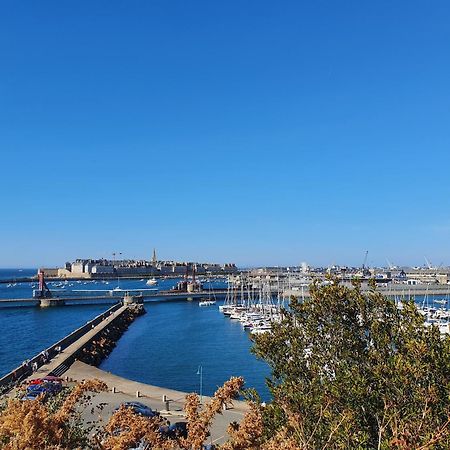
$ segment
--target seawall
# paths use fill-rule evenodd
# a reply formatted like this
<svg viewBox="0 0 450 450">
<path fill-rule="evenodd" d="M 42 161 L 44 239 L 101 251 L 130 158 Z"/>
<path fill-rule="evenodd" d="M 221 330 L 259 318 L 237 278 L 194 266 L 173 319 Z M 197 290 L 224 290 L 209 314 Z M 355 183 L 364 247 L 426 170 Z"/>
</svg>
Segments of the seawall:
<svg viewBox="0 0 450 450">
<path fill-rule="evenodd" d="M 5 390 L 28 377 L 41 377 L 59 371 L 58 375 L 68 368 L 74 362 L 77 357 L 84 359 L 93 352 L 96 347 L 102 346 L 107 338 L 109 345 L 103 345 L 104 349 L 111 351 L 116 341 L 136 316 L 143 313 L 143 308 L 135 305 L 127 306 L 118 303 L 79 328 L 7 374 L 0 379 L 0 391 Z M 108 354 L 105 350 L 104 357 Z M 33 366 L 38 369 L 33 371 Z"/>
</svg>

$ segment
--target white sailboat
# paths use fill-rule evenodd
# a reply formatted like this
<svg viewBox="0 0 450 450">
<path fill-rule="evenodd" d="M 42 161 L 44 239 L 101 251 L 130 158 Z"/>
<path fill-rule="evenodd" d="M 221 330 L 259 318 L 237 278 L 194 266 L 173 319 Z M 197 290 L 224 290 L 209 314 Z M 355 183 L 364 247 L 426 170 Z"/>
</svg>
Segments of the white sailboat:
<svg viewBox="0 0 450 450">
<path fill-rule="evenodd" d="M 214 305 L 216 302 L 215 300 L 205 299 L 206 300 L 202 300 L 199 302 L 199 306 L 201 306 L 201 307 Z"/>
<path fill-rule="evenodd" d="M 209 306 L 216 304 L 216 301 L 214 293 L 211 289 L 211 284 L 209 281 L 209 284 L 208 289 L 209 293 L 208 297 L 200 300 L 199 305 L 200 307 L 204 307 Z"/>
<path fill-rule="evenodd" d="M 150 279 L 146 282 L 146 285 L 148 285 L 152 286 L 157 284 L 158 282 L 154 277 Z"/>
</svg>

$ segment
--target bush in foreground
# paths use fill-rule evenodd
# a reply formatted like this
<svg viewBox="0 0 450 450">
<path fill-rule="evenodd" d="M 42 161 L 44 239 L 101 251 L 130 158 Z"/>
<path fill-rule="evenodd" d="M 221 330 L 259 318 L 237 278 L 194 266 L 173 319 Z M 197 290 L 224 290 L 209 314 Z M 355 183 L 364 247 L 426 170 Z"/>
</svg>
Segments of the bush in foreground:
<svg viewBox="0 0 450 450">
<path fill-rule="evenodd" d="M 450 449 L 450 337 L 442 338 L 437 327 L 426 327 L 422 316 L 412 302 L 406 302 L 400 307 L 374 289 L 364 294 L 357 283 L 353 288 L 343 287 L 336 280 L 329 286 L 312 285 L 311 298 L 303 302 L 292 299 L 289 311 L 285 311 L 282 323 L 274 325 L 271 333 L 257 337 L 254 352 L 272 367 L 272 375 L 269 386 L 273 395 L 273 401 L 264 414 L 265 436 L 277 435 L 292 439 L 300 449 L 333 448 L 357 448 Z"/>
</svg>

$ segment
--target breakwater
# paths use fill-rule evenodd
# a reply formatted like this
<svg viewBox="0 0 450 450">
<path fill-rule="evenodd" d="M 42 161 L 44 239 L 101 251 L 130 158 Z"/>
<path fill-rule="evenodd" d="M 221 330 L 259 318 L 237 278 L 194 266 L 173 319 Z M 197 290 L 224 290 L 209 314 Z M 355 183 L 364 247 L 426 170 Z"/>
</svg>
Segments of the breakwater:
<svg viewBox="0 0 450 450">
<path fill-rule="evenodd" d="M 99 343 L 103 343 L 105 348 L 111 351 L 115 342 L 127 328 L 134 318 L 143 313 L 143 307 L 139 305 L 123 305 L 119 302 L 107 310 L 43 351 L 25 362 L 0 379 L 0 391 L 6 391 L 16 384 L 21 382 L 29 376 L 61 375 L 78 357 L 86 357 L 96 348 L 95 354 L 103 353 L 98 349 Z"/>
<path fill-rule="evenodd" d="M 107 327 L 101 329 L 98 334 L 76 353 L 74 355 L 74 359 L 76 359 L 93 366 L 97 366 L 112 352 L 123 333 L 127 330 L 129 326 L 135 319 L 137 317 L 144 314 L 145 310 L 142 304 L 138 304 L 134 305 L 129 305 L 125 311 L 113 322 Z"/>
</svg>

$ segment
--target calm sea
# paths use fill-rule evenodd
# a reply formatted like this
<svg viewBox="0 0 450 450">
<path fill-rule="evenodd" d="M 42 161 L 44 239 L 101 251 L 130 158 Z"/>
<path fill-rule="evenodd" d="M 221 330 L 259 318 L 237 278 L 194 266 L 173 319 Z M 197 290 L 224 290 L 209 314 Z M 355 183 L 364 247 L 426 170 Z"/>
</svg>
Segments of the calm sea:
<svg viewBox="0 0 450 450">
<path fill-rule="evenodd" d="M 37 273 L 37 269 L 32 268 L 32 269 L 28 268 L 26 269 L 0 269 L 0 280 L 11 279 L 28 277 L 35 276 Z"/>
<path fill-rule="evenodd" d="M 202 366 L 203 394 L 209 395 L 232 375 L 243 375 L 247 386 L 256 388 L 266 400 L 269 394 L 265 386 L 265 377 L 269 375 L 269 367 L 250 353 L 251 343 L 248 332 L 244 331 L 241 325 L 226 318 L 217 310 L 220 302 L 210 307 L 199 307 L 198 302 L 178 301 L 153 301 L 145 304 L 147 314 L 137 319 L 124 334 L 111 354 L 102 364 L 101 368 L 121 376 L 142 382 L 188 392 L 199 391 L 200 383 L 199 366 Z M 0 308 L 0 376 L 11 370 L 22 362 L 44 349 L 108 308 L 108 305 L 84 305 L 42 309 L 32 306 Z M 33 283 L 0 284 L 0 298 L 28 298 L 32 296 Z M 78 289 L 111 289 L 117 286 L 117 280 L 112 280 L 107 283 L 103 282 L 70 282 L 63 288 L 68 291 Z M 36 270 L 0 269 L 0 278 L 7 279 L 34 275 Z M 146 289 L 145 280 L 120 280 L 120 288 L 125 289 Z M 169 289 L 177 280 L 164 280 L 158 285 L 162 289 Z"/>
</svg>

